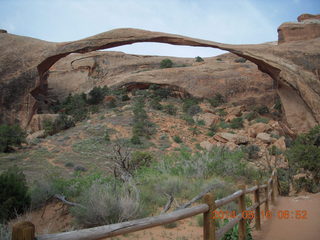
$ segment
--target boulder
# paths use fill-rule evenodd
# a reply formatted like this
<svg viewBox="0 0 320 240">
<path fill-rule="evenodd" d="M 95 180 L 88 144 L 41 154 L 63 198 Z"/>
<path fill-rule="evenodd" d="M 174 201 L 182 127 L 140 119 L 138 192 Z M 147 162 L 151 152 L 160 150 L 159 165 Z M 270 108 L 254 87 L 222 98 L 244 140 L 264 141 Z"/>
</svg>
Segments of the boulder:
<svg viewBox="0 0 320 240">
<path fill-rule="evenodd" d="M 248 135 L 251 137 L 255 138 L 257 135 L 257 134 L 269 131 L 271 128 L 272 127 L 268 124 L 262 123 L 256 123 L 248 127 Z"/>
<path fill-rule="evenodd" d="M 270 143 L 274 140 L 272 138 L 269 134 L 265 133 L 258 133 L 256 137 L 258 139 L 265 143 L 269 144 Z"/>
<path fill-rule="evenodd" d="M 245 136 L 237 134 L 234 139 L 234 143 L 238 145 L 247 144 L 249 142 L 249 138 Z"/>
<path fill-rule="evenodd" d="M 273 144 L 274 146 L 281 150 L 285 151 L 286 149 L 285 137 L 280 137 L 280 138 L 276 140 Z"/>
<path fill-rule="evenodd" d="M 59 116 L 59 114 L 35 114 L 32 119 L 29 125 L 27 130 L 30 132 L 36 132 L 41 130 L 44 129 L 44 121 L 52 121 L 52 122 L 56 120 Z"/>
<path fill-rule="evenodd" d="M 192 118 L 196 121 L 202 120 L 204 121 L 206 126 L 210 126 L 215 124 L 218 123 L 218 122 L 220 118 L 219 116 L 211 113 L 203 113 L 205 114 L 201 114 L 197 116 L 195 116 Z"/>
<path fill-rule="evenodd" d="M 208 141 L 204 141 L 200 143 L 200 145 L 202 148 L 208 150 L 206 151 L 211 151 L 214 145 Z"/>
<path fill-rule="evenodd" d="M 26 140 L 28 144 L 32 143 L 35 139 L 40 138 L 46 137 L 45 136 L 45 130 L 40 130 L 28 135 L 26 138 Z"/>
</svg>

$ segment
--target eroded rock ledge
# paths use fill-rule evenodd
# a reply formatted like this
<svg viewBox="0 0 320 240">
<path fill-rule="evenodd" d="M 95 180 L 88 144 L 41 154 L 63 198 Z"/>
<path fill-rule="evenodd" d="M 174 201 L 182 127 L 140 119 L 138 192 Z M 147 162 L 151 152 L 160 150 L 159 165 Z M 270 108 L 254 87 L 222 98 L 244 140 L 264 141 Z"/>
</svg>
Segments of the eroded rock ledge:
<svg viewBox="0 0 320 240">
<path fill-rule="evenodd" d="M 25 128 L 29 123 L 37 108 L 37 98 L 47 92 L 47 71 L 55 62 L 71 53 L 84 53 L 101 49 L 105 49 L 138 42 L 156 42 L 177 45 L 199 46 L 217 48 L 228 51 L 254 62 L 260 70 L 268 74 L 277 82 L 279 95 L 282 101 L 286 118 L 289 125 L 295 132 L 302 132 L 320 123 L 320 83 L 319 79 L 320 67 L 320 38 L 315 38 L 288 42 L 278 45 L 263 44 L 247 45 L 233 45 L 220 43 L 171 34 L 126 28 L 124 29 L 116 29 L 77 41 L 60 43 L 53 43 L 11 34 L 0 34 L 0 49 L 1 53 L 0 60 L 0 100 L 1 122 L 20 122 Z"/>
</svg>

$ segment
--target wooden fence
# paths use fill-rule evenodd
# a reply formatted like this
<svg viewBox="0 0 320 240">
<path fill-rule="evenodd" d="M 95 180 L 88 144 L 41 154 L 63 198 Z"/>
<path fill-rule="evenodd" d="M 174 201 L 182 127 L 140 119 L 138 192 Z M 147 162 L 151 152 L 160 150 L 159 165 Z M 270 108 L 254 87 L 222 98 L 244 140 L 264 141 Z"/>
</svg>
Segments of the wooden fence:
<svg viewBox="0 0 320 240">
<path fill-rule="evenodd" d="M 265 206 L 264 214 L 268 212 L 270 203 L 274 205 L 276 196 L 279 194 L 278 189 L 278 182 L 276 170 L 274 170 L 268 181 L 262 185 L 257 185 L 247 189 L 244 184 L 239 188 L 241 189 L 222 199 L 214 200 L 214 193 L 209 193 L 204 196 L 204 203 L 196 206 L 153 217 L 149 217 L 141 219 L 103 226 L 61 233 L 41 235 L 36 237 L 37 240 L 96 240 L 121 235 L 170 223 L 197 215 L 202 213 L 204 218 L 203 235 L 203 240 L 216 240 L 220 239 L 239 222 L 238 232 L 239 230 L 238 239 L 243 240 L 246 238 L 246 222 L 248 218 L 248 214 L 254 213 L 255 227 L 259 231 L 261 228 L 261 206 L 264 202 Z M 214 213 L 218 213 L 218 209 L 227 204 L 238 200 L 238 210 L 236 215 L 232 216 L 231 220 L 225 225 L 219 229 L 216 228 Z M 12 240 L 31 240 L 35 239 L 35 228 L 33 224 L 29 222 L 22 222 L 13 226 L 12 233 Z M 246 194 L 254 194 L 254 201 L 251 207 L 246 207 L 245 198 Z"/>
</svg>

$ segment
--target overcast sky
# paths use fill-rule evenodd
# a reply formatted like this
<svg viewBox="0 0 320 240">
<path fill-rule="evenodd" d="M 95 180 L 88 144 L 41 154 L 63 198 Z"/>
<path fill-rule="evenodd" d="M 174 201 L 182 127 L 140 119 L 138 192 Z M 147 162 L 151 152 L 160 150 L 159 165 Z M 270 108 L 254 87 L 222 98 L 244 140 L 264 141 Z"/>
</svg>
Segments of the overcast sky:
<svg viewBox="0 0 320 240">
<path fill-rule="evenodd" d="M 0 0 L 0 29 L 5 29 L 10 33 L 28 36 L 45 40 L 58 42 L 75 40 L 83 38 L 116 28 L 138 28 L 177 34 L 219 42 L 236 44 L 259 43 L 277 40 L 277 28 L 282 22 L 296 21 L 297 16 L 303 13 L 320 14 L 320 0 Z M 152 55 L 189 57 L 199 56 L 203 57 L 217 55 L 220 51 L 208 48 L 173 46 L 165 44 L 149 43 L 140 43 L 111 49 L 128 53 Z"/>
</svg>

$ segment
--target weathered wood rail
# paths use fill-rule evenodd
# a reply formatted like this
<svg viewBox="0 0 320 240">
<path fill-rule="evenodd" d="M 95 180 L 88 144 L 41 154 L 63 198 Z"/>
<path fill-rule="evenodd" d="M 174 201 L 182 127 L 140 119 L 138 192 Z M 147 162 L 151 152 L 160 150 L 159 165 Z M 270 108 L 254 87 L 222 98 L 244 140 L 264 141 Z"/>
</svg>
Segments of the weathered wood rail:
<svg viewBox="0 0 320 240">
<path fill-rule="evenodd" d="M 216 240 L 220 239 L 239 222 L 238 232 L 239 230 L 238 239 L 243 240 L 246 238 L 246 224 L 247 218 L 244 213 L 254 213 L 255 225 L 256 230 L 261 230 L 261 213 L 260 209 L 262 204 L 265 204 L 265 212 L 269 211 L 270 201 L 274 206 L 276 197 L 279 193 L 278 188 L 277 170 L 273 170 L 272 174 L 268 181 L 262 185 L 258 185 L 248 188 L 244 185 L 240 186 L 239 190 L 228 196 L 214 201 L 214 193 L 209 193 L 204 196 L 204 203 L 196 206 L 153 217 L 149 217 L 141 219 L 109 225 L 61 233 L 41 235 L 36 237 L 37 240 L 96 240 L 121 235 L 170 223 L 200 214 L 203 214 L 204 221 L 203 230 L 203 240 Z M 236 215 L 225 225 L 219 229 L 216 228 L 216 220 L 212 215 L 218 209 L 236 200 L 239 207 Z M 29 222 L 22 222 L 13 226 L 12 236 L 12 240 L 35 240 L 35 228 L 33 224 Z M 254 201 L 251 207 L 246 207 L 245 198 L 246 194 L 250 194 L 254 193 Z M 265 196 L 261 200 L 261 195 Z"/>
</svg>

